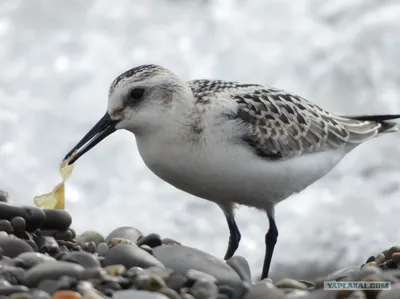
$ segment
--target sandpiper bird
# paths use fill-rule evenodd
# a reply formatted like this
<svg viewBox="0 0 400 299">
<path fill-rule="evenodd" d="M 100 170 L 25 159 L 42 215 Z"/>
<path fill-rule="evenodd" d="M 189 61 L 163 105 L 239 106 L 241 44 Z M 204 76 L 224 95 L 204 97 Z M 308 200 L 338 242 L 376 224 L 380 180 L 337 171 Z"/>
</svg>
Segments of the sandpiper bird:
<svg viewBox="0 0 400 299">
<path fill-rule="evenodd" d="M 142 65 L 129 70 L 118 76 L 112 83 L 109 90 L 107 112 L 100 120 L 66 156 L 67 158 L 78 149 L 77 155 L 68 163 L 73 163 L 107 136 L 119 129 L 125 129 L 135 134 L 138 150 L 146 165 L 159 177 L 177 188 L 196 196 L 217 203 L 224 212 L 230 233 L 225 259 L 229 259 L 238 248 L 241 236 L 234 217 L 235 204 L 240 204 L 260 209 L 266 212 L 269 222 L 269 230 L 265 236 L 266 250 L 261 278 L 267 278 L 278 233 L 274 217 L 274 208 L 277 203 L 302 190 L 325 175 L 347 154 L 358 145 L 384 133 L 396 131 L 396 124 L 389 121 L 400 117 L 400 115 L 340 116 L 326 111 L 299 96 L 271 87 L 255 84 L 245 84 L 215 80 L 196 80 L 185 82 L 169 70 L 157 65 Z"/>
</svg>

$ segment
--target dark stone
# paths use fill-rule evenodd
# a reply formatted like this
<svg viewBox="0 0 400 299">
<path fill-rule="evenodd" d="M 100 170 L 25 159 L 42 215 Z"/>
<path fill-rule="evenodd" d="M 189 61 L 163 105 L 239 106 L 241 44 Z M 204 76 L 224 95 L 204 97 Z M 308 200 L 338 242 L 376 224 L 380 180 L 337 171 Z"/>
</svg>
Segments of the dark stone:
<svg viewBox="0 0 400 299">
<path fill-rule="evenodd" d="M 30 287 L 34 287 L 38 285 L 41 280 L 48 279 L 58 279 L 63 276 L 70 276 L 79 279 L 80 275 L 84 272 L 84 268 L 80 265 L 73 263 L 66 262 L 60 261 L 55 262 L 48 262 L 42 263 L 37 265 L 25 272 L 24 279 L 24 285 Z"/>
<path fill-rule="evenodd" d="M 125 244 L 121 244 L 115 246 L 108 251 L 103 262 L 103 266 L 113 265 L 120 264 L 124 265 L 127 269 L 135 266 L 145 268 L 152 266 L 156 266 L 163 267 L 162 263 L 145 251 L 134 244 L 133 245 Z"/>
<path fill-rule="evenodd" d="M 17 293 L 28 292 L 29 290 L 26 286 L 18 285 L 13 285 L 11 286 L 1 287 L 0 290 L 0 295 L 4 296 L 8 296 Z"/>
<path fill-rule="evenodd" d="M 74 237 L 73 238 L 73 233 L 68 229 L 69 230 L 60 231 L 56 231 L 54 238 L 57 240 L 72 241 Z"/>
<path fill-rule="evenodd" d="M 14 230 L 14 234 L 19 237 L 21 237 L 24 235 L 26 228 L 26 222 L 24 218 L 20 216 L 18 216 L 11 219 L 11 224 Z"/>
<path fill-rule="evenodd" d="M 135 228 L 131 227 L 119 227 L 114 230 L 106 237 L 105 242 L 108 243 L 114 238 L 120 238 L 129 240 L 135 243 L 137 242 L 139 238 L 143 236 L 143 235 L 140 231 Z"/>
<path fill-rule="evenodd" d="M 34 237 L 34 239 L 36 243 L 39 248 L 39 251 L 43 253 L 47 253 L 51 255 L 53 255 L 59 252 L 60 252 L 59 246 L 57 242 L 53 237 L 47 236 L 40 236 L 42 235 Z"/>
<path fill-rule="evenodd" d="M 37 288 L 46 292 L 47 293 L 51 294 L 59 290 L 56 280 L 48 279 L 42 279 L 44 280 L 40 281 L 37 287 Z"/>
<path fill-rule="evenodd" d="M 24 269 L 18 267 L 7 265 L 2 265 L 4 266 L 0 266 L 0 278 L 4 280 L 13 285 L 20 284 L 23 279 L 24 273 L 25 273 Z"/>
<path fill-rule="evenodd" d="M 233 268 L 242 280 L 246 282 L 251 284 L 252 283 L 252 279 L 249 265 L 247 261 L 244 257 L 240 256 L 233 256 L 233 257 L 227 260 L 226 263 Z"/>
<path fill-rule="evenodd" d="M 34 206 L 25 206 L 13 204 L 12 203 L 0 202 L 0 219 L 11 220 L 15 217 L 19 216 L 25 219 L 26 223 L 26 230 L 31 231 L 35 230 L 43 224 L 46 220 L 46 216 L 43 210 Z"/>
<path fill-rule="evenodd" d="M 185 246 L 167 245 L 163 245 L 153 249 L 153 255 L 164 264 L 165 268 L 170 268 L 179 273 L 185 275 L 189 269 L 194 269 L 214 276 L 220 284 L 230 285 L 236 289 L 238 293 L 243 291 L 244 285 L 239 276 L 236 272 L 221 259 L 220 259 L 200 250 Z"/>
<path fill-rule="evenodd" d="M 14 230 L 10 222 L 11 221 L 6 220 L 2 219 L 4 220 L 0 220 L 0 231 L 3 231 L 7 233 L 7 234 L 11 234 L 14 233 Z"/>
<path fill-rule="evenodd" d="M 58 209 L 45 209 L 43 210 L 46 216 L 46 219 L 42 226 L 42 229 L 52 229 L 59 230 L 63 231 L 68 229 L 72 222 L 72 218 L 70 214 L 67 211 Z"/>
<path fill-rule="evenodd" d="M 185 275 L 177 273 L 172 273 L 170 277 L 166 280 L 166 283 L 168 287 L 177 291 L 186 286 L 189 280 Z"/>
<path fill-rule="evenodd" d="M 15 266 L 20 267 L 25 269 L 29 269 L 41 263 L 46 262 L 57 261 L 52 257 L 41 253 L 33 252 L 24 252 L 26 253 L 21 253 L 21 254 L 14 258 L 14 262 Z"/>
<path fill-rule="evenodd" d="M 160 235 L 156 234 L 152 233 L 154 234 L 150 234 L 141 238 L 137 241 L 137 245 L 139 246 L 143 245 L 147 245 L 151 247 L 152 248 L 163 245 L 162 244 L 162 243 Z"/>
<path fill-rule="evenodd" d="M 87 252 L 82 251 L 80 252 L 77 251 L 73 252 L 67 252 L 61 259 L 62 261 L 71 262 L 78 264 L 84 267 L 84 268 L 101 267 L 101 265 L 96 256 Z"/>
<path fill-rule="evenodd" d="M 0 236 L 0 248 L 2 248 L 3 254 L 5 256 L 11 257 L 11 258 L 15 257 L 24 252 L 33 252 L 33 248 L 26 242 L 20 239 L 8 237 L 9 236 Z"/>
</svg>

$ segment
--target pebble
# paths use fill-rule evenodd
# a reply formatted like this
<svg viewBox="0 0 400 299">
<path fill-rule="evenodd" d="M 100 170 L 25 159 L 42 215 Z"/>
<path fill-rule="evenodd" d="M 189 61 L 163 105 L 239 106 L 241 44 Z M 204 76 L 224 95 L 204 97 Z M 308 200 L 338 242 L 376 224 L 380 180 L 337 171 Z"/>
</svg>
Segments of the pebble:
<svg viewBox="0 0 400 299">
<path fill-rule="evenodd" d="M 163 245 L 162 244 L 162 243 L 160 235 L 156 234 L 153 233 L 140 238 L 137 242 L 136 244 L 139 246 L 143 245 L 147 245 L 151 247 L 152 248 Z"/>
<path fill-rule="evenodd" d="M 140 237 L 144 236 L 143 235 L 140 231 L 135 228 L 126 226 L 125 227 L 121 227 L 117 228 L 114 230 L 106 237 L 105 242 L 108 243 L 114 238 L 120 238 L 132 241 L 132 242 L 136 243 Z"/>
<path fill-rule="evenodd" d="M 379 253 L 376 257 L 374 261 L 376 265 L 379 265 L 385 262 L 385 255 L 383 253 Z"/>
<path fill-rule="evenodd" d="M 76 236 L 76 241 L 81 244 L 89 242 L 93 242 L 97 245 L 102 242 L 104 242 L 104 238 L 103 235 L 96 231 L 90 230 L 83 232 L 82 234 L 77 237 Z"/>
<path fill-rule="evenodd" d="M 96 256 L 90 253 L 82 251 L 71 251 L 73 252 L 68 252 L 62 256 L 61 261 L 70 262 L 78 264 L 85 268 L 94 268 L 101 267 L 101 265 L 99 261 L 96 257 Z"/>
<path fill-rule="evenodd" d="M 61 291 L 57 291 L 52 295 L 52 299 L 79 299 L 83 297 L 78 293 L 73 291 L 67 290 L 63 290 Z"/>
<path fill-rule="evenodd" d="M 153 248 L 153 255 L 167 268 L 171 268 L 176 272 L 185 275 L 189 269 L 197 270 L 209 274 L 217 279 L 220 284 L 226 284 L 238 289 L 238 291 L 243 288 L 243 284 L 238 274 L 228 265 L 222 260 L 207 253 L 194 248 L 181 245 L 180 246 L 172 245 L 164 245 Z"/>
<path fill-rule="evenodd" d="M 41 229 L 54 229 L 63 231 L 68 229 L 72 222 L 72 218 L 70 214 L 67 211 L 58 209 L 43 209 L 46 218 L 45 221 L 41 227 Z"/>
<path fill-rule="evenodd" d="M 14 262 L 15 266 L 20 267 L 27 269 L 31 268 L 36 265 L 45 262 L 49 262 L 56 261 L 54 258 L 45 254 L 40 253 L 36 252 L 25 252 L 20 254 L 12 260 L 14 260 Z"/>
<path fill-rule="evenodd" d="M 113 265 L 118 264 L 124 265 L 128 269 L 135 266 L 145 268 L 152 266 L 156 266 L 163 267 L 162 263 L 154 257 L 136 245 L 120 244 L 112 248 L 106 253 L 105 258 L 103 262 L 103 266 Z"/>
<path fill-rule="evenodd" d="M 247 261 L 244 257 L 240 256 L 233 256 L 233 257 L 227 260 L 226 263 L 234 269 L 241 279 L 246 282 L 251 284 L 252 282 L 251 272 L 250 267 Z"/>
<path fill-rule="evenodd" d="M 46 216 L 43 210 L 34 206 L 28 206 L 18 205 L 10 203 L 0 201 L 0 219 L 11 220 L 15 217 L 19 216 L 25 219 L 26 223 L 26 228 L 28 231 L 32 231 L 40 227 L 46 220 Z"/>
<path fill-rule="evenodd" d="M 66 262 L 60 261 L 55 262 L 47 262 L 39 264 L 30 269 L 25 273 L 23 281 L 25 286 L 33 287 L 37 286 L 39 282 L 45 279 L 57 279 L 63 276 L 70 276 L 79 279 L 80 275 L 82 275 L 84 268 L 80 265 L 73 263 Z"/>
<path fill-rule="evenodd" d="M 0 277 L 4 282 L 8 282 L 5 285 L 11 284 L 16 285 L 16 284 L 20 284 L 23 279 L 24 275 L 24 269 L 10 265 L 2 265 L 4 266 L 0 266 Z"/>
<path fill-rule="evenodd" d="M 0 236 L 0 247 L 2 250 L 4 256 L 7 256 L 12 258 L 17 256 L 22 253 L 27 252 L 33 252 L 33 249 L 28 243 L 23 240 L 16 238 L 12 238 L 8 236 Z"/>
<path fill-rule="evenodd" d="M 125 266 L 118 264 L 116 265 L 110 265 L 105 267 L 104 269 L 108 275 L 114 276 L 118 276 L 123 274 L 126 270 Z"/>
<path fill-rule="evenodd" d="M 101 256 L 105 256 L 107 253 L 109 249 L 108 245 L 104 242 L 100 242 L 97 246 L 97 253 Z"/>
<path fill-rule="evenodd" d="M 286 288 L 302 290 L 306 290 L 308 289 L 307 285 L 298 281 L 291 279 L 285 278 L 276 283 L 276 287 L 279 288 Z"/>
<path fill-rule="evenodd" d="M 396 262 L 400 262 L 400 252 L 395 252 L 397 253 L 393 253 L 392 256 L 392 260 Z"/>
<path fill-rule="evenodd" d="M 244 299 L 266 299 L 264 298 L 273 299 L 282 299 L 287 298 L 285 294 L 282 290 L 270 286 L 270 284 L 264 282 L 260 282 L 251 286 L 249 290 L 245 296 Z"/>
<path fill-rule="evenodd" d="M 169 299 L 165 295 L 153 292 L 144 291 L 140 290 L 123 290 L 121 291 L 114 292 L 113 299 Z"/>
<path fill-rule="evenodd" d="M 20 216 L 18 216 L 11 219 L 11 224 L 13 228 L 14 232 L 15 235 L 19 237 L 24 235 L 26 228 L 26 222 L 24 218 Z"/>
<path fill-rule="evenodd" d="M 0 231 L 4 231 L 9 234 L 15 233 L 14 232 L 14 230 L 10 222 L 11 221 L 5 220 L 0 220 Z"/>
<path fill-rule="evenodd" d="M 21 285 L 11 285 L 9 286 L 5 286 L 0 288 L 0 295 L 5 296 L 9 296 L 16 293 L 27 292 L 30 290 L 25 286 Z"/>
<path fill-rule="evenodd" d="M 190 293 L 197 299 L 216 299 L 218 295 L 218 288 L 215 283 L 214 281 L 202 278 L 198 280 L 197 280 L 192 287 L 191 286 Z"/>
</svg>

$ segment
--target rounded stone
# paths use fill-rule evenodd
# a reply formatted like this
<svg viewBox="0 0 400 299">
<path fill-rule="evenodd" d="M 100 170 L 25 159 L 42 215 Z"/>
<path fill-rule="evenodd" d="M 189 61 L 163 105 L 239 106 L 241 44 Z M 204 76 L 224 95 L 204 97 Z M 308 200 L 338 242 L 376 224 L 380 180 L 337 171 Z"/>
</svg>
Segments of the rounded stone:
<svg viewBox="0 0 400 299">
<path fill-rule="evenodd" d="M 71 251 L 73 252 L 68 252 L 64 255 L 62 256 L 60 260 L 62 261 L 75 263 L 80 265 L 84 267 L 85 268 L 93 268 L 101 267 L 101 265 L 99 261 L 96 256 L 87 252 L 81 251 Z"/>
<path fill-rule="evenodd" d="M 24 285 L 29 287 L 33 287 L 37 286 L 39 282 L 45 279 L 57 279 L 63 276 L 70 276 L 79 279 L 80 275 L 83 273 L 84 269 L 82 266 L 74 263 L 65 262 L 61 261 L 55 262 L 47 262 L 39 264 L 33 267 L 26 272 L 24 276 Z"/>
<path fill-rule="evenodd" d="M 141 238 L 137 241 L 137 245 L 139 246 L 143 245 L 147 245 L 151 247 L 152 248 L 163 245 L 162 244 L 162 243 L 160 235 L 152 233 Z"/>
<path fill-rule="evenodd" d="M 302 290 L 306 290 L 309 288 L 305 284 L 298 281 L 291 279 L 285 278 L 276 283 L 276 287 L 279 288 L 286 288 Z"/>
<path fill-rule="evenodd" d="M 24 252 L 19 255 L 15 258 L 14 259 L 14 263 L 17 267 L 21 267 L 25 269 L 28 269 L 33 267 L 37 265 L 38 264 L 45 262 L 55 262 L 56 260 L 52 257 L 41 253 L 35 252 Z"/>
<path fill-rule="evenodd" d="M 25 232 L 26 228 L 26 222 L 24 218 L 20 216 L 18 216 L 11 219 L 11 224 L 17 236 L 20 235 L 21 235 Z"/>
<path fill-rule="evenodd" d="M 106 253 L 105 258 L 103 262 L 103 266 L 113 265 L 118 264 L 124 265 L 128 269 L 135 266 L 145 268 L 152 266 L 156 266 L 163 267 L 162 263 L 151 255 L 136 245 L 120 244 L 112 248 Z"/>
<path fill-rule="evenodd" d="M 0 220 L 0 231 L 4 231 L 8 233 L 9 234 L 15 233 L 14 232 L 14 230 L 10 222 L 11 221 L 6 220 L 2 219 L 4 220 Z"/>
<path fill-rule="evenodd" d="M 57 291 L 52 294 L 52 299 L 79 299 L 83 297 L 77 292 L 76 292 L 69 290 L 60 290 L 62 291 Z"/>
<path fill-rule="evenodd" d="M 23 279 L 25 272 L 22 268 L 9 265 L 3 265 L 1 266 L 0 267 L 0 280 L 2 280 L 11 284 L 15 285 L 20 284 Z"/>
<path fill-rule="evenodd" d="M 126 226 L 124 227 L 120 227 L 115 229 L 106 237 L 105 242 L 108 243 L 113 239 L 116 238 L 120 238 L 132 241 L 132 242 L 136 243 L 140 237 L 144 236 L 143 235 L 140 231 L 135 228 Z"/>
<path fill-rule="evenodd" d="M 167 245 L 182 245 L 181 243 L 173 239 L 169 238 L 163 238 L 162 240 L 162 244 Z"/>
<path fill-rule="evenodd" d="M 400 262 L 400 252 L 396 252 L 392 254 L 392 260 L 396 262 Z"/>
<path fill-rule="evenodd" d="M 272 287 L 269 285 L 263 282 L 259 282 L 259 283 L 252 285 L 247 293 L 244 298 L 245 299 L 262 299 L 266 298 L 273 299 L 283 299 L 287 298 L 283 290 Z"/>
<path fill-rule="evenodd" d="M 34 239 L 34 240 L 38 247 L 40 252 L 44 253 L 48 253 L 51 255 L 55 254 L 59 252 L 60 252 L 59 246 L 57 242 L 53 237 L 47 236 L 36 236 Z"/>
<path fill-rule="evenodd" d="M 187 272 L 186 276 L 191 280 L 195 281 L 200 280 L 205 280 L 210 281 L 214 283 L 217 281 L 215 277 L 209 274 L 193 269 L 189 269 Z"/>
<path fill-rule="evenodd" d="M 227 260 L 226 263 L 233 268 L 242 280 L 251 284 L 252 282 L 250 267 L 247 261 L 244 257 L 240 256 L 233 256 L 233 257 Z"/>
<path fill-rule="evenodd" d="M 243 284 L 238 274 L 228 265 L 221 259 L 220 259 L 200 250 L 185 246 L 168 245 L 164 245 L 153 248 L 153 255 L 167 268 L 171 268 L 176 272 L 185 275 L 189 269 L 197 270 L 211 275 L 217 279 L 220 283 L 229 285 L 239 289 L 243 289 Z"/>
<path fill-rule="evenodd" d="M 104 242 L 102 242 L 97 245 L 97 252 L 99 256 L 105 256 L 107 253 L 109 249 L 109 246 Z"/>
<path fill-rule="evenodd" d="M 218 294 L 218 288 L 214 282 L 206 279 L 201 279 L 196 281 L 192 287 L 191 286 L 190 293 L 197 299 L 201 299 L 216 298 Z"/>
<path fill-rule="evenodd" d="M 126 270 L 125 266 L 118 264 L 116 265 L 111 265 L 104 267 L 104 269 L 108 275 L 114 276 L 118 276 L 123 274 Z"/>
<path fill-rule="evenodd" d="M 44 211 L 46 219 L 41 228 L 44 229 L 67 230 L 68 229 L 72 222 L 72 218 L 70 214 L 67 211 L 58 209 L 46 209 L 42 210 Z"/>
<path fill-rule="evenodd" d="M 119 290 L 121 291 L 116 291 L 113 295 L 113 299 L 133 299 L 131 298 L 140 299 L 169 299 L 165 295 L 158 293 L 146 291 L 138 290 Z"/>
<path fill-rule="evenodd" d="M 96 231 L 91 230 L 83 232 L 81 235 L 80 235 L 76 237 L 76 241 L 81 244 L 89 242 L 93 242 L 97 245 L 102 242 L 104 242 L 104 238 L 103 235 Z"/>
<path fill-rule="evenodd" d="M 166 296 L 170 299 L 181 299 L 181 297 L 175 290 L 168 288 L 162 288 L 157 291 L 157 292 Z"/>
<path fill-rule="evenodd" d="M 379 253 L 376 257 L 374 261 L 376 265 L 379 265 L 385 262 L 385 255 L 383 253 Z"/>
<path fill-rule="evenodd" d="M 20 285 L 12 285 L 10 286 L 1 287 L 0 290 L 0 295 L 3 296 L 9 296 L 16 293 L 28 292 L 29 290 L 26 286 Z"/>
<path fill-rule="evenodd" d="M 57 230 L 54 235 L 54 238 L 57 240 L 72 241 L 74 237 L 73 238 L 73 234 L 70 229 L 62 231 L 58 230 Z"/>
<path fill-rule="evenodd" d="M 5 256 L 7 256 L 13 258 L 24 252 L 33 252 L 33 248 L 27 243 L 21 239 L 2 236 L 0 236 L 0 248 L 2 248 L 3 254 Z"/>
<path fill-rule="evenodd" d="M 51 299 L 51 296 L 46 292 L 42 290 L 36 289 L 34 289 L 31 293 L 31 298 L 28 299 Z"/>
<path fill-rule="evenodd" d="M 26 230 L 31 231 L 35 230 L 43 224 L 46 219 L 46 216 L 43 210 L 34 206 L 25 206 L 13 204 L 12 203 L 0 202 L 0 219 L 11 220 L 15 217 L 19 216 L 25 219 L 26 223 Z"/>
</svg>

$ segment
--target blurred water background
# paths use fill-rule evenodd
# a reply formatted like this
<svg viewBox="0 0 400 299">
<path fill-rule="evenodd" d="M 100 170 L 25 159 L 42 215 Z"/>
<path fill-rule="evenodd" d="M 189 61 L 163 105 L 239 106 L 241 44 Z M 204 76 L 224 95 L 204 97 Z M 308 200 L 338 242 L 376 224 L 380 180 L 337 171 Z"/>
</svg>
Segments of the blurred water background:
<svg viewBox="0 0 400 299">
<path fill-rule="evenodd" d="M 162 0 L 70 1 L 56 0 L 0 0 L 0 188 L 7 190 L 17 203 L 32 204 L 34 195 L 50 191 L 59 180 L 58 165 L 63 156 L 105 112 L 109 83 L 121 72 L 144 63 L 159 63 L 186 79 L 214 78 L 272 85 L 299 94 L 327 109 L 343 114 L 400 113 L 400 2 L 396 0 Z M 328 175 L 301 193 L 278 205 L 276 215 L 280 233 L 273 263 L 273 276 L 305 277 L 323 274 L 338 268 L 363 262 L 369 256 L 399 242 L 398 217 L 400 213 L 400 135 L 392 135 L 373 140 L 357 148 Z M 79 232 L 93 228 L 105 234 L 117 226 L 132 225 L 146 233 L 155 232 L 223 258 L 227 246 L 228 230 L 222 213 L 217 206 L 182 192 L 160 180 L 147 169 L 139 156 L 133 135 L 127 132 L 117 132 L 79 161 L 67 186 L 67 209 L 73 214 L 73 227 Z M 254 277 L 260 274 L 264 251 L 264 235 L 269 226 L 263 212 L 243 207 L 237 211 L 237 221 L 242 233 L 242 241 L 238 253 L 249 260 Z"/>
</svg>

